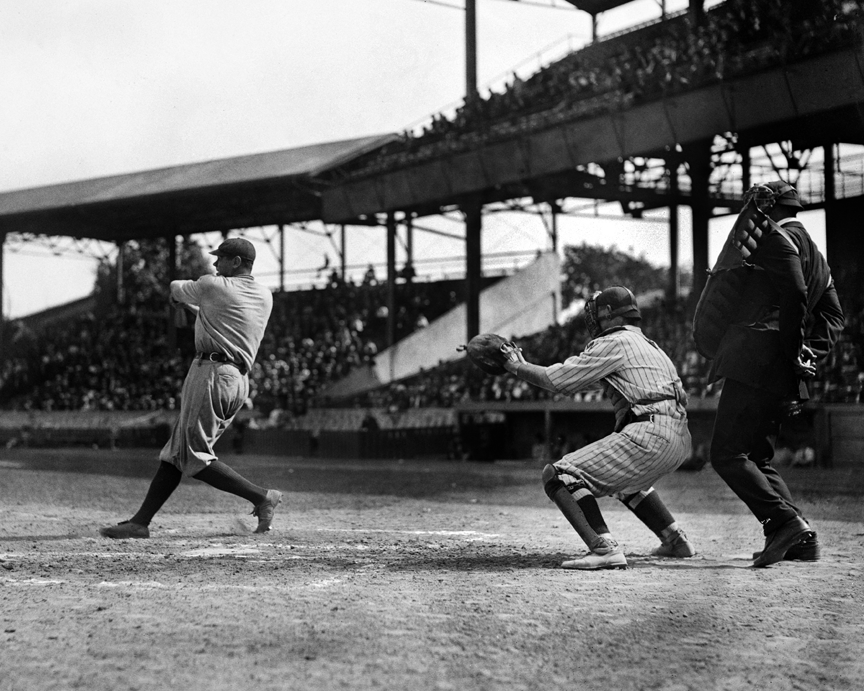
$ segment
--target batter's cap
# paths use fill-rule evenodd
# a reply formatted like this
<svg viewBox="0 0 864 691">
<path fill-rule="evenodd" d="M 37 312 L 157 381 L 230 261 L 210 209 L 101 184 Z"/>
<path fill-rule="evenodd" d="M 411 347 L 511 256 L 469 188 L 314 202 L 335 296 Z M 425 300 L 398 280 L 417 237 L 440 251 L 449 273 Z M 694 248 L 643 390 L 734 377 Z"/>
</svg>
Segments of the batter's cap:
<svg viewBox="0 0 864 691">
<path fill-rule="evenodd" d="M 232 257 L 236 256 L 254 262 L 256 255 L 256 251 L 253 244 L 244 238 L 230 238 L 223 241 L 216 250 L 210 252 L 211 255 Z"/>
<path fill-rule="evenodd" d="M 781 180 L 777 180 L 765 184 L 772 192 L 775 198 L 774 203 L 803 209 L 798 192 L 791 184 Z"/>
<path fill-rule="evenodd" d="M 620 316 L 636 318 L 641 318 L 641 314 L 634 294 L 627 288 L 623 286 L 613 286 L 603 290 L 596 298 L 596 304 L 598 308 L 609 306 L 611 312 L 610 317 L 616 317 Z"/>
</svg>

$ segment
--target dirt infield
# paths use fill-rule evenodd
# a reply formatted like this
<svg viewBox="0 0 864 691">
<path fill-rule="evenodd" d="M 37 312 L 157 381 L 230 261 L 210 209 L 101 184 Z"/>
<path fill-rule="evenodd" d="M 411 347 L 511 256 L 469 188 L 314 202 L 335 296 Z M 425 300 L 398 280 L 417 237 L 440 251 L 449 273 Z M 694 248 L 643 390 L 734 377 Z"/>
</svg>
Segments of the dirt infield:
<svg viewBox="0 0 864 691">
<path fill-rule="evenodd" d="M 0 454 L 0 690 L 63 689 L 545 689 L 771 690 L 860 689 L 864 686 L 864 521 L 864 477 L 850 471 L 798 470 L 784 473 L 823 544 L 823 560 L 814 564 L 787 562 L 762 570 L 751 569 L 749 555 L 762 546 L 758 524 L 711 470 L 671 475 L 657 486 L 700 550 L 696 558 L 678 561 L 647 557 L 657 540 L 628 512 L 610 499 L 600 502 L 612 530 L 625 545 L 631 568 L 625 571 L 585 573 L 560 570 L 559 562 L 581 551 L 579 540 L 542 492 L 538 468 L 529 463 L 353 462 L 255 457 L 223 457 L 255 481 L 288 491 L 271 534 L 254 536 L 248 504 L 201 484 L 185 481 L 153 523 L 151 539 L 114 542 L 98 537 L 97 527 L 129 517 L 140 503 L 155 467 L 154 452 L 10 450 Z"/>
</svg>

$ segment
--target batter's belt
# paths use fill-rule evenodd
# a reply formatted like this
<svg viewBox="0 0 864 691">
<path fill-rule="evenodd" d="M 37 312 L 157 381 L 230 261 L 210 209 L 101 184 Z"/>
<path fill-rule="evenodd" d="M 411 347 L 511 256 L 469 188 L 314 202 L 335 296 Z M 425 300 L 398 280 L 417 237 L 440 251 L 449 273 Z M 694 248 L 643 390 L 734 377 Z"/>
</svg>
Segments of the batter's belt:
<svg viewBox="0 0 864 691">
<path fill-rule="evenodd" d="M 244 376 L 248 371 L 244 364 L 236 362 L 226 355 L 222 353 L 209 353 L 197 352 L 195 358 L 196 360 L 227 364 L 231 365 L 237 368 Z"/>
</svg>

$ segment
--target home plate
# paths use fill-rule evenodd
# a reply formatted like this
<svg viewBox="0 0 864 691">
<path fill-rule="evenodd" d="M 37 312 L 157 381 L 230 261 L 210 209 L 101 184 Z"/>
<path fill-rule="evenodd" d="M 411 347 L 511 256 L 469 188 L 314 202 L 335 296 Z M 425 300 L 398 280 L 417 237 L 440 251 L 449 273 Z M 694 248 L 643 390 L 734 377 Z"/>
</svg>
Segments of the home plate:
<svg viewBox="0 0 864 691">
<path fill-rule="evenodd" d="M 260 555 L 262 550 L 254 547 L 242 546 L 231 547 L 231 546 L 220 545 L 216 546 L 202 548 L 181 552 L 179 556 L 186 557 L 209 557 L 232 556 L 237 556 Z"/>
</svg>

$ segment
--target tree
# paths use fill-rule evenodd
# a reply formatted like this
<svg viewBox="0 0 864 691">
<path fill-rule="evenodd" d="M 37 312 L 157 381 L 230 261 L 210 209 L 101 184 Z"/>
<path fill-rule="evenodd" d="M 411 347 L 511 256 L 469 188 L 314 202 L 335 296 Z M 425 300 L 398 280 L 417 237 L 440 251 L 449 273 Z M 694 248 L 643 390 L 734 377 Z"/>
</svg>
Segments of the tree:
<svg viewBox="0 0 864 691">
<path fill-rule="evenodd" d="M 587 299 L 594 292 L 613 285 L 623 285 L 630 288 L 636 295 L 665 287 L 668 280 L 668 269 L 654 266 L 642 257 L 636 257 L 619 250 L 615 247 L 608 249 L 598 245 L 588 245 L 584 243 L 578 246 L 569 245 L 564 247 L 564 253 L 562 291 L 562 305 L 568 305 L 576 299 Z"/>
<path fill-rule="evenodd" d="M 134 309 L 164 311 L 167 304 L 170 276 L 168 239 L 163 238 L 127 241 L 123 251 L 123 287 L 126 306 Z M 177 279 L 194 279 L 210 272 L 211 264 L 196 241 L 184 237 L 177 249 L 177 268 L 173 276 Z M 104 315 L 106 311 L 117 303 L 117 263 L 102 262 L 98 268 L 94 291 L 97 302 L 97 314 Z"/>
</svg>

